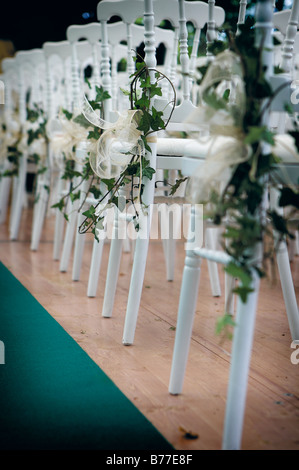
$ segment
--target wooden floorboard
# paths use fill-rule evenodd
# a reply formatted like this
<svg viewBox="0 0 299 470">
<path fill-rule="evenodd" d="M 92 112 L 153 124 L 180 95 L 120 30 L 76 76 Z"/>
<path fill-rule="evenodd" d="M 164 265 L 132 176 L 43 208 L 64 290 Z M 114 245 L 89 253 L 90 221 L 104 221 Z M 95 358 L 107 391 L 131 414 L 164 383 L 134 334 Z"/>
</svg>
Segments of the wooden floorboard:
<svg viewBox="0 0 299 470">
<path fill-rule="evenodd" d="M 177 309 L 184 258 L 183 240 L 177 243 L 175 280 L 167 283 L 161 240 L 151 240 L 145 276 L 144 286 L 134 345 L 122 346 L 122 334 L 132 262 L 131 253 L 123 253 L 115 305 L 112 318 L 101 318 L 101 312 L 109 247 L 106 243 L 104 249 L 97 296 L 91 299 L 86 296 L 92 245 L 92 237 L 87 237 L 80 281 L 74 282 L 71 278 L 72 264 L 66 273 L 59 273 L 59 262 L 52 259 L 54 222 L 53 215 L 48 216 L 38 251 L 30 252 L 30 236 L 32 213 L 30 208 L 23 211 L 19 241 L 9 241 L 8 223 L 0 225 L 0 259 L 23 284 L 131 400 L 178 450 L 219 450 L 221 446 L 230 358 L 231 341 L 215 335 L 215 321 L 223 313 L 223 295 L 217 299 L 211 296 L 207 265 L 203 262 L 197 307 L 183 393 L 178 396 L 172 396 L 167 392 L 175 333 Z M 272 284 L 266 278 L 261 284 L 248 388 L 242 445 L 243 450 L 299 450 L 299 366 L 291 363 L 291 339 L 279 281 Z M 299 259 L 295 258 L 292 264 L 296 291 L 299 298 Z M 189 440 L 184 437 L 184 430 L 198 435 L 197 439 Z M 223 272 L 219 269 L 223 290 Z"/>
</svg>

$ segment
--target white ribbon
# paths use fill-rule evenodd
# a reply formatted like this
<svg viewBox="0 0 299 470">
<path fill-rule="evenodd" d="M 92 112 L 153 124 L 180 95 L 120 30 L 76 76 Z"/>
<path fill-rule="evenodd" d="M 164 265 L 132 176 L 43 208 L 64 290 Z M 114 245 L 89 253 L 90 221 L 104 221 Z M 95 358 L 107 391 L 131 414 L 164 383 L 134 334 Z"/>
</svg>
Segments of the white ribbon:
<svg viewBox="0 0 299 470">
<path fill-rule="evenodd" d="M 225 51 L 217 56 L 210 66 L 201 84 L 201 104 L 187 120 L 198 125 L 199 131 L 208 129 L 211 136 L 211 143 L 206 156 L 190 179 L 186 189 L 186 196 L 191 202 L 203 203 L 208 202 L 212 192 L 221 195 L 226 186 L 229 182 L 237 165 L 249 159 L 251 152 L 251 147 L 244 144 L 245 136 L 240 126 L 243 118 L 245 107 L 245 91 L 240 63 L 236 55 L 229 51 Z M 229 89 L 229 99 L 225 101 L 222 94 Z M 221 105 L 215 105 L 216 100 Z"/>
<path fill-rule="evenodd" d="M 97 115 L 85 97 L 82 104 L 82 112 L 86 119 L 93 125 L 104 130 L 96 144 L 89 152 L 90 156 L 90 164 L 92 169 L 97 176 L 104 179 L 117 178 L 130 162 L 133 155 L 143 155 L 145 151 L 143 142 L 140 138 L 143 133 L 137 129 L 142 111 L 140 110 L 128 110 L 118 115 L 117 121 L 113 123 L 104 120 Z"/>
<path fill-rule="evenodd" d="M 3 118 L 3 123 L 6 127 L 5 131 L 3 130 L 1 124 L 1 133 L 0 138 L 1 142 L 0 151 L 0 162 L 2 166 L 7 156 L 7 148 L 11 146 L 16 146 L 18 142 L 21 137 L 21 126 L 17 115 L 13 115 L 8 117 L 7 119 Z"/>
<path fill-rule="evenodd" d="M 60 164 L 64 154 L 66 159 L 75 159 L 75 155 L 73 150 L 79 143 L 87 141 L 87 138 L 89 130 L 77 123 L 72 119 L 68 120 L 61 110 L 60 110 L 57 117 L 50 119 L 47 124 L 46 129 L 47 135 L 49 139 L 53 155 L 57 162 Z"/>
</svg>

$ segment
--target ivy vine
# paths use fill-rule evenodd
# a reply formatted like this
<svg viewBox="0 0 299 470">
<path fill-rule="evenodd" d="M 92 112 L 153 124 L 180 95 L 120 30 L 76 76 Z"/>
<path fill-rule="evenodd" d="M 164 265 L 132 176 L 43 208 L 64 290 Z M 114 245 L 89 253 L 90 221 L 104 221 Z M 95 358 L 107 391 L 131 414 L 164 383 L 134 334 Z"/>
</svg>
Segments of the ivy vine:
<svg viewBox="0 0 299 470">
<path fill-rule="evenodd" d="M 131 205 L 134 210 L 134 214 L 132 218 L 136 231 L 139 231 L 139 218 L 140 210 L 146 210 L 146 206 L 143 202 L 142 198 L 144 186 L 144 178 L 152 180 L 155 170 L 150 165 L 146 155 L 129 153 L 130 157 L 129 163 L 117 178 L 105 179 L 100 179 L 107 189 L 100 197 L 95 205 L 91 205 L 87 210 L 83 212 L 85 219 L 79 228 L 79 233 L 83 233 L 92 232 L 98 241 L 97 230 L 102 230 L 105 216 L 103 209 L 98 210 L 105 200 L 105 207 L 108 208 L 112 205 L 123 211 L 127 204 Z M 131 77 L 130 91 L 122 91 L 130 97 L 131 110 L 141 110 L 142 112 L 137 128 L 140 132 L 141 145 L 150 153 L 151 149 L 147 141 L 147 137 L 152 133 L 165 129 L 171 117 L 175 104 L 175 92 L 173 87 L 173 99 L 168 104 L 172 108 L 166 120 L 163 119 L 163 111 L 156 109 L 153 105 L 153 98 L 158 97 L 162 97 L 162 90 L 159 82 L 164 79 L 168 80 L 164 74 L 154 69 L 148 68 L 144 62 L 136 60 L 136 71 Z M 120 189 L 125 186 L 130 189 L 124 203 L 124 199 L 120 194 Z M 137 198 L 139 202 L 138 206 L 135 205 Z M 154 82 L 151 78 L 152 74 L 155 78 Z M 91 103 L 93 107 L 97 103 Z"/>
<path fill-rule="evenodd" d="M 277 178 L 277 166 L 281 161 L 274 152 L 275 133 L 262 123 L 262 117 L 274 97 L 272 88 L 266 77 L 266 71 L 262 64 L 261 58 L 263 45 L 257 49 L 254 39 L 254 18 L 248 16 L 244 24 L 240 26 L 240 35 L 232 34 L 231 26 L 225 25 L 221 31 L 225 33 L 225 40 L 215 42 L 211 47 L 211 51 L 215 56 L 226 49 L 233 51 L 239 58 L 243 72 L 246 100 L 246 107 L 244 117 L 241 125 L 245 138 L 244 143 L 251 147 L 251 155 L 249 159 L 235 166 L 230 180 L 221 195 L 212 191 L 209 208 L 206 212 L 206 216 L 216 225 L 225 225 L 221 243 L 224 251 L 231 257 L 231 262 L 225 267 L 225 271 L 237 281 L 233 291 L 245 303 L 253 290 L 252 285 L 254 271 L 261 277 L 265 277 L 273 260 L 276 246 L 284 239 L 293 237 L 288 216 L 280 214 L 277 210 L 268 209 L 265 215 L 262 210 L 265 191 L 271 186 L 276 187 L 279 192 L 279 207 L 292 207 L 291 213 L 299 209 L 299 197 L 297 189 L 284 184 Z M 219 319 L 217 326 L 217 331 L 228 330 L 235 325 L 230 312 L 225 312 L 224 316 Z M 252 261 L 251 254 L 255 246 L 263 241 L 263 257 L 262 264 Z M 208 104 L 215 109 L 220 109 L 225 106 L 229 96 L 226 89 L 221 100 L 211 98 Z M 292 132 L 298 150 L 299 135 L 298 126 Z M 265 144 L 269 145 L 270 151 L 264 155 L 261 148 Z M 286 111 L 293 113 L 290 105 L 286 104 Z M 200 70 L 204 78 L 208 67 Z"/>
</svg>

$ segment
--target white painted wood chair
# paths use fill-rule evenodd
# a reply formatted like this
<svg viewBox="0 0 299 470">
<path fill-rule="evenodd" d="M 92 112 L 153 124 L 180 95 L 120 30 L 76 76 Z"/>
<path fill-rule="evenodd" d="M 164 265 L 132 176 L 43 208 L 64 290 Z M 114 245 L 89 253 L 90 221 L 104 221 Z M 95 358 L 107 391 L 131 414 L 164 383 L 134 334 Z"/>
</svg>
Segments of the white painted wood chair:
<svg viewBox="0 0 299 470">
<path fill-rule="evenodd" d="M 47 96 L 48 126 L 52 126 L 52 119 L 55 119 L 61 107 L 71 112 L 71 87 L 68 85 L 71 79 L 70 70 L 71 46 L 68 40 L 56 42 L 45 42 L 43 45 L 47 68 L 46 76 L 47 88 L 46 86 Z M 50 196 L 51 206 L 58 202 L 66 187 L 65 181 L 62 178 L 64 170 L 62 161 L 63 156 L 53 151 L 52 140 L 53 130 L 48 128 L 49 136 L 49 152 L 51 164 L 52 176 L 52 183 Z M 57 209 L 53 209 L 55 217 L 55 223 L 53 249 L 53 260 L 59 261 L 62 247 L 64 223 L 64 215 Z M 55 85 L 57 89 L 54 94 Z M 56 75 L 60 72 L 60 76 Z"/>
<path fill-rule="evenodd" d="M 83 74 L 84 68 L 92 63 L 92 50 L 89 41 L 82 41 L 72 45 L 70 41 L 65 40 L 58 43 L 47 43 L 47 46 L 59 56 L 63 63 L 63 72 L 62 76 L 63 86 L 62 96 L 58 110 L 62 107 L 70 112 L 74 112 L 74 94 L 78 103 L 81 91 L 84 86 L 84 79 Z M 54 240 L 53 257 L 56 261 L 60 260 L 60 268 L 63 272 L 67 270 L 73 245 L 74 234 L 76 229 L 76 207 L 69 203 L 67 210 L 72 212 L 71 223 L 65 227 L 65 220 L 64 216 L 60 210 L 56 208 L 56 216 Z M 58 202 L 62 196 L 68 193 L 69 187 L 69 183 L 62 179 L 65 170 L 62 156 L 57 155 L 59 163 L 59 167 L 57 187 L 55 193 L 56 198 L 53 202 Z M 64 231 L 65 229 L 65 237 L 63 242 Z M 73 89 L 78 89 L 75 93 Z"/>
<path fill-rule="evenodd" d="M 115 73 L 114 71 L 116 58 L 115 53 L 115 47 L 120 48 L 116 45 L 122 40 L 125 40 L 127 44 L 126 54 L 127 64 L 127 70 L 123 78 L 123 88 L 128 89 L 130 80 L 130 76 L 135 69 L 135 65 L 131 55 L 144 40 L 144 28 L 133 23 L 129 25 L 125 23 L 118 23 L 107 24 L 108 38 L 108 43 L 111 47 L 111 84 L 112 96 L 116 94 L 115 87 Z M 94 297 L 97 291 L 103 244 L 103 239 L 99 242 L 95 241 L 94 244 L 88 285 L 87 294 L 90 297 Z M 118 268 L 122 251 L 130 251 L 130 241 L 127 236 L 124 240 L 118 240 L 118 236 L 113 236 L 111 243 L 111 263 L 117 263 Z M 170 30 L 166 30 L 156 27 L 157 41 L 158 45 L 162 43 L 166 46 L 166 59 L 164 65 L 167 67 L 170 61 L 170 57 L 169 53 L 174 43 L 174 33 Z M 123 105 L 127 110 L 129 106 L 129 102 L 126 96 L 126 101 L 123 102 L 120 107 L 116 109 L 112 99 L 112 111 L 123 111 Z M 105 15 L 105 21 L 107 21 L 107 9 Z M 158 188 L 154 194 L 158 194 L 159 190 Z M 110 293 L 112 287 L 107 287 Z M 113 32 L 116 27 L 117 33 Z M 108 268 L 109 274 L 112 270 Z M 117 14 L 121 15 L 121 11 Z"/>
<path fill-rule="evenodd" d="M 26 94 L 32 86 L 32 94 L 31 99 L 33 100 L 41 98 L 38 95 L 40 90 L 38 89 L 40 65 L 43 63 L 44 57 L 41 49 L 34 49 L 29 51 L 19 51 L 16 55 L 16 61 L 19 73 L 19 116 L 20 124 L 25 132 L 26 126 L 26 119 L 27 115 L 26 108 Z M 24 204 L 24 195 L 26 201 L 26 189 L 27 161 L 29 149 L 24 148 L 24 152 L 19 162 L 19 169 L 18 176 L 14 177 L 13 182 L 13 191 L 10 222 L 10 239 L 14 241 L 18 239 L 22 211 Z"/>
<path fill-rule="evenodd" d="M 98 50 L 97 43 L 97 38 L 99 34 L 98 24 L 92 24 L 86 25 L 83 33 L 83 26 L 71 25 L 67 30 L 67 38 L 71 44 L 71 71 L 72 75 L 71 86 L 71 90 L 72 112 L 80 113 L 80 106 L 82 95 L 84 88 L 82 81 L 82 63 L 88 56 L 92 58 L 94 78 L 97 83 L 99 71 L 98 64 L 93 61 L 98 62 L 97 57 Z M 77 200 L 69 204 L 69 219 L 66 228 L 60 262 L 60 272 L 67 272 L 73 245 L 78 220 L 78 210 L 80 202 L 81 201 Z M 78 41 L 82 36 L 82 34 L 91 38 L 83 42 Z M 80 172 L 82 165 L 83 164 L 78 161 L 76 163 Z M 82 244 L 77 248 L 77 252 L 82 249 Z M 82 56 L 80 58 L 80 48 Z M 90 27 L 86 30 L 86 26 Z"/>
<path fill-rule="evenodd" d="M 108 38 L 108 42 L 111 72 L 111 97 L 112 113 L 121 112 L 129 106 L 128 98 L 124 99 L 124 95 L 118 90 L 121 86 L 126 89 L 129 84 L 129 76 L 135 68 L 134 60 L 132 62 L 132 52 L 137 49 L 144 37 L 144 29 L 140 26 L 133 24 L 130 25 L 130 36 L 128 37 L 128 29 L 126 24 L 118 21 L 117 23 L 107 24 Z M 95 240 L 92 254 L 91 263 L 87 293 L 88 297 L 94 297 L 96 294 L 101 263 L 101 259 L 103 246 L 103 240 L 97 241 Z M 74 256 L 72 279 L 79 280 L 83 254 L 85 234 L 77 232 Z M 167 44 L 168 48 L 172 46 L 173 31 L 160 30 L 159 33 L 159 40 Z M 123 73 L 121 78 L 122 82 L 119 82 L 117 71 L 117 65 L 122 58 L 126 58 L 127 62 L 127 72 Z M 87 198 L 85 205 L 96 203 L 95 199 Z M 85 217 L 79 215 L 78 226 L 80 226 Z M 130 251 L 130 246 L 123 244 L 124 251 Z M 119 95 L 123 95 L 123 101 L 119 104 Z M 122 42 L 126 42 L 127 46 L 123 45 Z M 96 24 L 100 29 L 100 23 Z M 127 237 L 125 242 L 129 242 Z"/>
<path fill-rule="evenodd" d="M 1 172 L 11 171 L 12 165 L 7 158 L 7 146 L 9 143 L 13 144 L 15 139 L 14 137 L 19 129 L 19 125 L 16 121 L 16 105 L 13 94 L 17 96 L 18 91 L 17 80 L 16 58 L 5 58 L 2 62 L 2 66 L 3 72 L 2 79 L 5 87 L 4 91 L 5 95 L 5 99 L 3 109 L 3 123 L 5 127 L 4 139 L 1 143 L 2 147 L 1 151 L 3 159 L 1 163 L 2 165 Z M 0 223 L 4 223 L 7 219 L 7 215 L 10 199 L 10 194 L 12 178 L 9 176 L 4 176 L 0 182 Z"/>
<path fill-rule="evenodd" d="M 84 217 L 79 209 L 84 202 L 88 189 L 89 181 L 87 180 L 82 183 L 80 199 L 73 204 L 72 212 L 67 227 L 64 249 L 61 260 L 60 271 L 66 271 L 69 259 L 71 253 L 72 239 L 75 238 L 72 275 L 72 280 L 79 280 L 85 241 L 85 237 L 78 233 L 78 228 L 84 220 Z M 89 45 L 91 53 L 91 59 L 89 64 L 92 68 L 92 74 L 90 80 L 91 87 L 90 98 L 94 99 L 96 92 L 95 87 L 100 85 L 100 50 L 101 28 L 98 23 L 91 23 L 87 25 L 72 25 L 67 28 L 67 37 L 72 45 L 73 53 L 72 57 L 74 62 L 77 51 L 80 46 L 80 40 L 85 40 Z M 83 151 L 84 143 L 82 143 L 83 147 L 76 152 L 76 166 L 79 171 L 82 170 L 87 153 Z M 80 99 L 84 90 L 81 82 L 80 86 L 81 90 L 73 104 L 78 107 L 78 111 L 80 111 Z"/>
<path fill-rule="evenodd" d="M 146 260 L 148 245 L 148 237 L 144 239 L 137 238 L 131 281 L 127 306 L 123 337 L 123 344 L 128 345 L 133 343 L 142 291 Z M 174 13 L 176 16 L 174 20 L 176 24 L 176 30 L 179 26 L 180 46 L 180 60 L 184 71 L 183 82 L 183 100 L 175 109 L 172 116 L 172 125 L 174 129 L 182 129 L 182 124 L 186 119 L 188 115 L 194 111 L 195 107 L 191 101 L 190 96 L 190 82 L 188 74 L 189 59 L 187 45 L 187 39 L 186 20 L 184 8 L 186 2 L 179 2 L 176 6 L 181 8 Z M 157 139 L 157 146 L 155 150 L 157 153 L 157 160 L 155 168 L 181 170 L 181 157 L 184 153 L 184 149 L 186 142 L 182 139 L 170 139 L 162 137 Z M 172 15 L 164 3 L 154 3 L 154 23 L 159 24 L 163 18 L 170 19 Z M 111 316 L 113 302 L 111 295 L 108 310 L 103 310 L 104 316 Z M 109 299 L 109 293 L 116 291 L 111 288 L 108 289 L 106 283 L 106 291 Z M 154 31 L 147 33 L 154 42 Z M 218 280 L 216 276 L 212 274 L 211 281 Z M 203 22 L 207 22 L 209 16 L 207 11 L 205 21 Z M 150 188 L 148 198 L 152 197 Z M 193 8 L 196 8 L 196 1 Z"/>
<path fill-rule="evenodd" d="M 254 328 L 260 282 L 258 276 L 254 275 L 253 287 L 254 291 L 250 294 L 245 304 L 238 299 L 232 350 L 228 390 L 222 448 L 226 450 L 240 450 L 242 434 L 251 352 L 254 334 Z M 185 265 L 183 276 L 177 322 L 175 343 L 172 364 L 169 388 L 170 394 L 180 394 L 182 389 L 190 342 L 194 315 L 197 298 L 201 259 L 212 259 L 225 265 L 230 261 L 230 257 L 221 251 L 207 250 L 199 246 L 186 252 Z M 268 75 L 274 89 L 286 81 L 287 77 L 272 76 L 272 18 L 273 12 L 271 0 L 263 0 L 258 2 L 256 12 L 256 36 L 258 45 L 264 37 L 264 63 L 268 68 Z M 272 104 L 271 111 L 284 112 L 285 103 L 290 102 L 291 91 L 290 87 L 285 87 L 283 92 L 279 93 Z M 299 319 L 297 310 L 289 321 L 290 328 L 293 338 L 299 338 Z M 185 157 L 183 173 L 191 174 L 197 164 L 195 158 Z M 261 254 L 261 246 L 257 245 L 253 256 L 260 260 Z M 196 215 L 193 210 L 192 215 L 193 223 Z"/>
<path fill-rule="evenodd" d="M 35 194 L 35 200 L 33 214 L 31 241 L 30 249 L 34 252 L 38 250 L 44 224 L 48 208 L 49 198 L 51 188 L 52 164 L 50 152 L 50 146 L 47 140 L 45 144 L 44 166 L 47 170 L 37 175 Z M 55 89 L 51 85 L 51 72 L 56 64 L 50 64 L 49 57 L 46 52 L 48 51 L 43 47 L 42 49 L 43 55 L 43 66 L 44 70 L 42 75 L 40 75 L 40 82 L 43 94 L 43 105 L 40 100 L 39 106 L 44 110 L 46 120 L 51 119 L 53 114 L 52 110 L 53 106 L 54 96 Z M 49 67 L 52 65 L 52 69 Z"/>
</svg>

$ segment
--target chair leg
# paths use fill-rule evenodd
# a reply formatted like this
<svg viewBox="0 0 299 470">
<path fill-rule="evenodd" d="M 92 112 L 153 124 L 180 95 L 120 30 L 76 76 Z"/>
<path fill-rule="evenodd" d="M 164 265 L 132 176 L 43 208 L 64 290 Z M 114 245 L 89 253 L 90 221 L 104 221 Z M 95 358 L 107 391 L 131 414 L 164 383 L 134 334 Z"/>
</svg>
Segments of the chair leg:
<svg viewBox="0 0 299 470">
<path fill-rule="evenodd" d="M 237 302 L 236 325 L 234 329 L 228 390 L 222 447 L 225 450 L 239 450 L 241 445 L 242 433 L 245 409 L 247 390 L 248 377 L 250 365 L 251 354 L 254 332 L 255 321 L 260 281 L 258 275 L 254 274 L 253 286 L 254 292 L 250 293 L 245 304 L 238 298 Z"/>
<path fill-rule="evenodd" d="M 73 210 L 70 215 L 69 218 L 66 228 L 65 238 L 64 240 L 62 253 L 60 263 L 60 272 L 67 272 L 68 267 L 72 249 L 73 243 L 74 234 L 77 226 L 78 213 L 77 212 L 77 206 L 76 204 L 76 208 L 72 208 Z"/>
<path fill-rule="evenodd" d="M 4 223 L 6 220 L 9 202 L 9 198 L 11 185 L 12 178 L 10 177 L 2 177 L 2 179 L 0 185 L 0 224 Z M 6 161 L 4 165 L 3 171 L 8 170 L 9 170 L 11 166 L 10 162 Z"/>
<path fill-rule="evenodd" d="M 183 384 L 189 351 L 194 317 L 196 308 L 200 275 L 201 259 L 190 250 L 186 251 L 184 270 L 183 273 L 178 312 L 174 349 L 173 353 L 169 387 L 169 393 L 174 394 L 179 394 L 182 392 Z M 191 233 L 194 220 L 196 216 L 195 210 L 192 206 L 189 225 Z"/>
<path fill-rule="evenodd" d="M 127 236 L 123 241 L 123 252 L 126 253 L 130 253 L 131 251 L 131 245 L 130 240 Z"/>
<path fill-rule="evenodd" d="M 31 247 L 30 247 L 32 251 L 37 251 L 39 245 L 44 221 L 46 216 L 49 194 L 46 188 L 44 188 L 44 183 L 41 183 L 37 185 L 40 187 L 39 194 L 39 198 L 36 205 L 33 215 L 33 225 L 32 232 Z"/>
<path fill-rule="evenodd" d="M 217 263 L 209 260 L 207 260 L 210 281 L 212 296 L 217 297 L 221 297 L 221 290 L 219 278 L 218 267 Z M 206 242 L 205 244 L 207 249 L 217 250 L 217 234 L 218 228 L 208 227 L 206 230 Z"/>
<path fill-rule="evenodd" d="M 299 319 L 298 306 L 294 286 L 291 270 L 287 246 L 286 241 L 281 241 L 276 251 L 276 260 L 278 268 L 284 300 L 291 335 L 293 340 L 299 340 Z M 275 188 L 271 188 L 270 193 L 270 201 L 271 207 L 273 207 L 277 210 L 282 212 L 282 209 L 278 207 L 277 200 L 278 196 L 278 192 Z"/>
<path fill-rule="evenodd" d="M 86 235 L 84 234 L 80 234 L 77 228 L 75 239 L 75 243 L 73 263 L 72 280 L 79 281 L 80 277 L 82 262 L 84 250 Z M 85 194 L 88 190 L 88 181 L 84 181 L 81 190 L 81 196 L 79 204 L 81 208 L 84 201 Z M 82 215 L 82 211 L 78 214 L 77 223 L 77 227 L 79 228 L 82 223 L 86 220 L 84 215 Z"/>
<path fill-rule="evenodd" d="M 88 283 L 87 294 L 88 297 L 95 297 L 96 295 L 99 277 L 101 264 L 102 255 L 104 243 L 104 239 L 98 240 L 100 241 L 94 240 L 93 245 L 93 249 Z"/>
<path fill-rule="evenodd" d="M 134 341 L 135 332 L 141 297 L 143 285 L 148 249 L 149 241 L 149 237 L 144 238 L 137 238 L 135 246 L 134 258 L 128 299 L 125 322 L 122 341 L 124 345 L 131 345 Z"/>
<path fill-rule="evenodd" d="M 111 241 L 106 281 L 104 297 L 102 311 L 102 316 L 108 318 L 112 317 L 115 296 L 116 292 L 117 282 L 119 276 L 119 272 L 122 253 L 123 245 L 123 238 L 120 232 L 120 224 L 124 223 L 126 226 L 126 220 L 121 220 L 118 216 L 118 211 L 116 211 L 113 226 L 112 237 Z"/>
<path fill-rule="evenodd" d="M 291 334 L 293 340 L 299 340 L 299 317 L 298 306 L 293 281 L 290 265 L 288 253 L 287 245 L 285 241 L 280 243 L 276 253 L 276 259 L 282 288 L 285 306 L 290 330 Z"/>
<path fill-rule="evenodd" d="M 11 222 L 10 235 L 10 240 L 17 240 L 18 238 L 23 206 L 26 177 L 27 169 L 27 160 L 26 155 L 24 155 L 20 160 L 19 174 L 15 181 L 14 179 L 16 193 L 15 200 L 13 205 L 13 209 Z"/>
<path fill-rule="evenodd" d="M 75 237 L 74 260 L 73 258 L 72 280 L 75 281 L 79 281 L 81 272 L 82 262 L 83 256 L 86 237 L 86 235 L 84 234 L 79 234 L 77 230 Z M 77 226 L 79 227 L 81 223 L 84 219 L 84 215 L 82 218 L 82 214 L 78 214 L 78 219 Z"/>
<path fill-rule="evenodd" d="M 60 210 L 56 209 L 55 222 L 54 238 L 53 251 L 53 259 L 57 261 L 60 259 L 60 255 L 61 253 L 63 236 L 64 228 L 64 217 Z"/>
<path fill-rule="evenodd" d="M 174 279 L 175 260 L 176 248 L 176 243 L 174 231 L 174 224 L 175 214 L 172 214 L 170 210 L 168 205 L 166 203 L 165 208 L 167 212 L 167 216 L 165 218 L 166 223 L 168 224 L 167 231 L 167 237 L 165 240 L 165 249 L 166 271 L 166 277 L 167 281 L 173 281 Z M 163 234 L 163 227 L 162 232 Z"/>
<path fill-rule="evenodd" d="M 53 259 L 57 261 L 60 259 L 61 252 L 62 248 L 62 244 L 64 228 L 64 223 L 65 219 L 62 213 L 59 209 L 55 209 L 55 225 L 54 234 L 53 255 Z M 58 181 L 56 191 L 57 195 L 56 197 L 58 201 L 63 191 L 64 181 L 61 176 L 63 175 L 59 172 L 58 177 Z"/>
<path fill-rule="evenodd" d="M 189 351 L 192 332 L 193 323 L 196 307 L 200 274 L 201 259 L 187 252 L 185 260 L 185 264 L 181 289 L 177 321 L 175 343 L 173 355 L 169 387 L 169 392 L 172 394 L 179 394 L 182 392 L 183 384 Z"/>
<path fill-rule="evenodd" d="M 135 244 L 134 257 L 127 305 L 125 321 L 122 341 L 124 345 L 129 345 L 133 344 L 139 310 L 143 286 L 150 235 L 153 207 L 155 188 L 155 177 L 150 180 L 144 180 L 143 202 L 147 207 L 147 214 L 140 210 L 139 213 L 139 229 Z M 156 143 L 149 143 L 152 152 L 147 154 L 150 166 L 155 169 L 156 165 Z"/>
</svg>

